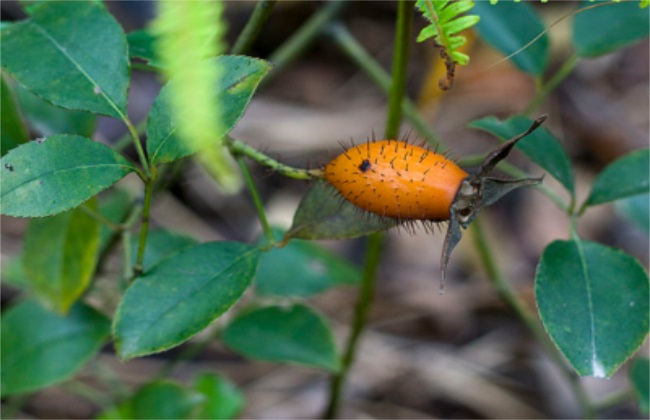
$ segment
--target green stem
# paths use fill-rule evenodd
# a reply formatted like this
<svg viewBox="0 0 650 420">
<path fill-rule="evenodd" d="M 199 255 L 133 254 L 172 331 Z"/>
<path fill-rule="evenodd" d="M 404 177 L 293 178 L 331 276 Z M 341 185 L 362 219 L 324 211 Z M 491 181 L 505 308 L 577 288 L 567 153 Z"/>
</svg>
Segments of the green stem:
<svg viewBox="0 0 650 420">
<path fill-rule="evenodd" d="M 317 12 L 313 15 L 284 43 L 268 58 L 274 64 L 273 71 L 265 77 L 262 83 L 265 84 L 278 74 L 304 52 L 309 45 L 323 30 L 330 21 L 339 14 L 346 2 L 343 0 L 330 0 Z"/>
<path fill-rule="evenodd" d="M 226 137 L 226 141 L 229 148 L 233 154 L 246 156 L 262 165 L 270 168 L 283 175 L 294 179 L 303 180 L 309 180 L 323 176 L 322 175 L 322 171 L 318 169 L 311 170 L 294 168 L 283 164 L 273 159 L 243 142 L 239 140 Z"/>
<path fill-rule="evenodd" d="M 477 218 L 472 223 L 471 227 L 474 243 L 489 280 L 502 298 L 512 309 L 541 344 L 566 378 L 580 404 L 585 418 L 595 418 L 595 409 L 581 385 L 578 377 L 567 364 L 549 339 L 543 327 L 531 310 L 519 297 L 507 281 L 499 269 L 492 251 L 493 247 L 488 244 L 487 239 L 483 230 L 481 218 Z"/>
<path fill-rule="evenodd" d="M 133 270 L 133 278 L 137 277 L 141 275 L 143 271 L 143 263 L 147 239 L 150 221 L 150 212 L 152 193 L 154 182 L 153 180 L 147 180 L 145 184 L 144 203 L 143 201 L 142 213 L 141 226 L 139 238 L 138 249 L 136 260 Z"/>
<path fill-rule="evenodd" d="M 263 26 L 267 20 L 277 0 L 259 0 L 256 5 L 254 10 L 251 16 L 243 30 L 237 39 L 231 50 L 230 54 L 246 54 L 250 49 L 254 42 L 257 38 Z"/>
<path fill-rule="evenodd" d="M 149 163 L 139 138 L 139 134 L 137 130 L 129 119 L 125 117 L 123 121 L 126 125 L 131 136 L 142 167 L 143 167 L 146 178 L 149 178 L 151 175 L 150 170 Z"/>
<path fill-rule="evenodd" d="M 329 419 L 338 417 L 343 389 L 350 368 L 354 360 L 360 337 L 366 325 L 374 297 L 377 270 L 380 262 L 383 239 L 383 233 L 372 233 L 368 238 L 363 276 L 358 299 L 355 305 L 354 317 L 351 334 L 348 339 L 339 372 L 332 376 L 330 384 L 330 398 L 324 416 Z M 402 109 L 401 104 L 405 93 L 409 46 L 412 24 L 413 9 L 414 3 L 410 1 L 400 1 L 398 5 L 393 64 L 393 77 L 390 90 L 388 114 L 386 128 L 386 137 L 393 137 L 399 128 Z"/>
<path fill-rule="evenodd" d="M 112 230 L 118 232 L 122 230 L 122 226 L 118 223 L 116 223 L 109 219 L 98 211 L 89 207 L 85 202 L 80 208 L 84 213 L 98 221 L 100 223 L 106 226 Z"/>
<path fill-rule="evenodd" d="M 541 83 L 536 95 L 527 107 L 523 112 L 523 115 L 530 116 L 541 104 L 554 89 L 571 73 L 577 64 L 578 60 L 578 56 L 575 53 L 570 56 L 549 80 L 545 83 Z"/>
<path fill-rule="evenodd" d="M 361 68 L 384 93 L 389 94 L 391 87 L 391 77 L 381 66 L 363 47 L 350 33 L 341 23 L 333 23 L 328 28 L 327 33 L 336 43 L 341 50 L 357 65 Z M 419 111 L 414 103 L 409 98 L 402 98 L 401 104 L 404 115 L 413 125 L 418 132 L 428 140 L 431 144 L 435 145 L 440 143 L 440 138 L 431 128 Z"/>
<path fill-rule="evenodd" d="M 117 151 L 121 151 L 130 145 L 133 141 L 132 131 L 128 131 L 115 142 L 113 149 Z M 139 138 L 140 135 L 145 133 L 146 129 L 146 125 L 147 121 L 143 120 L 134 127 Z"/>
<path fill-rule="evenodd" d="M 270 245 L 274 244 L 275 240 L 272 230 L 266 217 L 264 206 L 253 180 L 250 171 L 242 157 L 238 157 L 237 160 L 252 198 L 260 220 L 267 243 Z"/>
</svg>

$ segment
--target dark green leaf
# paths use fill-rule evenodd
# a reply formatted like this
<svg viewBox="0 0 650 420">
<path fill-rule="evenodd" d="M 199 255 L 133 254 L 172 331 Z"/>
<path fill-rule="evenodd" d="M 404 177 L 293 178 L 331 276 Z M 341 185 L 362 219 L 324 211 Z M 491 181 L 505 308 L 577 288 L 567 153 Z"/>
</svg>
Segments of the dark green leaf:
<svg viewBox="0 0 650 420">
<path fill-rule="evenodd" d="M 201 408 L 199 413 L 193 417 L 200 419 L 230 419 L 235 418 L 242 409 L 244 404 L 244 395 L 228 379 L 223 376 L 210 373 L 204 373 L 197 378 L 195 382 L 194 389 L 205 396 L 205 401 Z"/>
<path fill-rule="evenodd" d="M 480 36 L 484 41 L 504 54 L 509 55 L 516 52 L 510 59 L 520 70 L 537 76 L 542 75 L 549 62 L 549 37 L 545 34 L 531 44 L 527 45 L 545 30 L 544 25 L 532 6 L 525 3 L 516 3 L 506 1 L 493 5 L 483 1 L 477 1 L 472 11 L 480 16 L 480 22 L 475 26 Z"/>
<path fill-rule="evenodd" d="M 222 128 L 224 132 L 214 133 L 215 144 L 236 125 L 246 109 L 256 88 L 264 76 L 270 69 L 270 64 L 262 60 L 241 56 L 221 56 L 213 59 L 216 64 L 223 68 L 225 72 L 222 79 L 215 86 L 214 92 L 215 98 L 224 109 Z M 174 120 L 169 103 L 169 85 L 175 81 L 171 80 L 161 91 L 151 108 L 147 126 L 147 149 L 152 164 L 172 161 L 199 151 L 180 139 L 175 132 L 177 124 Z"/>
<path fill-rule="evenodd" d="M 636 195 L 628 198 L 617 200 L 616 205 L 617 210 L 632 222 L 643 230 L 646 234 L 650 234 L 650 194 L 642 194 L 640 195 Z"/>
<path fill-rule="evenodd" d="M 574 176 L 570 161 L 559 141 L 544 127 L 541 127 L 517 143 L 516 147 L 523 151 L 527 156 L 560 182 L 573 196 L 574 192 Z M 501 121 L 495 117 L 491 116 L 471 122 L 468 127 L 480 129 L 492 134 L 504 140 L 514 137 L 528 129 L 532 123 L 530 119 L 520 116 L 516 116 L 507 120 Z"/>
<path fill-rule="evenodd" d="M 223 334 L 223 340 L 228 346 L 252 359 L 297 363 L 321 368 L 336 372 L 340 366 L 332 333 L 324 318 L 305 305 L 295 305 L 288 308 L 275 306 L 271 306 L 247 312 L 239 316 L 228 325 Z"/>
<path fill-rule="evenodd" d="M 639 194 L 648 194 L 650 187 L 649 173 L 650 163 L 650 149 L 644 149 L 633 152 L 622 157 L 613 162 L 604 169 L 598 176 L 594 182 L 589 196 L 585 204 L 588 205 L 595 205 Z"/>
<path fill-rule="evenodd" d="M 361 275 L 358 269 L 344 259 L 328 251 L 321 246 L 307 241 L 294 240 L 281 248 L 273 248 L 261 255 L 256 282 L 256 292 L 262 295 L 291 296 L 308 296 L 316 294 L 335 286 L 345 284 L 355 284 L 359 282 Z"/>
<path fill-rule="evenodd" d="M 114 322 L 114 334 L 119 355 L 124 359 L 162 351 L 179 344 L 200 331 L 236 303 L 250 284 L 255 272 L 259 256 L 259 250 L 245 244 L 232 242 L 212 242 L 186 248 L 164 260 L 140 277 L 128 288 L 119 305 Z"/>
<path fill-rule="evenodd" d="M 650 29 L 650 9 L 639 9 L 638 2 L 622 2 L 598 7 L 578 13 L 574 18 L 573 33 L 573 42 L 578 55 L 584 57 L 596 57 L 616 50 L 648 37 Z M 584 2 L 581 7 L 595 7 L 595 2 Z"/>
<path fill-rule="evenodd" d="M 13 150 L 0 160 L 0 169 L 3 175 L 0 179 L 2 208 L 2 214 L 21 217 L 41 217 L 56 214 L 77 206 L 96 194 L 110 186 L 136 168 L 123 157 L 108 147 L 84 137 L 67 135 L 57 135 L 48 138 L 29 142 Z"/>
<path fill-rule="evenodd" d="M 129 68 L 126 39 L 120 26 L 102 6 L 90 1 L 51 1 L 40 5 L 33 10 L 29 19 L 3 29 L 1 46 L 2 67 L 18 82 L 37 95 L 61 107 L 92 112 L 121 119 L 126 113 Z"/>
<path fill-rule="evenodd" d="M 69 378 L 83 366 L 102 346 L 110 333 L 110 323 L 105 317 L 90 307 L 79 304 L 75 305 L 65 317 L 47 311 L 34 301 L 25 301 L 8 309 L 2 316 L 1 343 L 1 355 L 2 369 L 1 380 L 3 396 L 29 392 L 44 388 Z"/>
<path fill-rule="evenodd" d="M 132 58 L 137 58 L 142 59 L 155 66 L 157 58 L 154 49 L 155 36 L 147 29 L 142 30 L 135 31 L 127 34 L 127 39 L 129 47 L 129 56 Z"/>
<path fill-rule="evenodd" d="M 25 89 L 19 86 L 18 93 L 18 98 L 26 119 L 29 123 L 33 131 L 39 135 L 44 137 L 56 134 L 74 134 L 89 137 L 94 133 L 97 121 L 97 116 L 92 114 L 80 111 L 73 111 L 55 106 L 36 96 Z"/>
<path fill-rule="evenodd" d="M 647 358 L 642 358 L 640 357 L 633 361 L 630 366 L 629 374 L 631 383 L 638 402 L 640 413 L 647 415 L 650 411 L 650 360 Z"/>
<path fill-rule="evenodd" d="M 28 140 L 28 134 L 21 116 L 14 93 L 5 79 L 3 74 L 0 79 L 0 102 L 2 106 L 2 111 L 0 115 L 0 156 L 4 156 L 7 152 Z"/>
<path fill-rule="evenodd" d="M 342 198 L 336 190 L 323 180 L 314 184 L 303 198 L 294 216 L 292 227 L 287 234 L 287 238 L 310 239 L 339 239 L 354 238 L 389 229 L 399 224 L 398 220 L 379 217 L 358 208 L 348 201 Z"/>
<path fill-rule="evenodd" d="M 143 264 L 144 271 L 146 271 L 165 258 L 182 249 L 197 244 L 196 240 L 182 234 L 164 230 L 153 230 L 148 234 Z M 133 236 L 132 240 L 133 262 L 137 255 L 137 249 L 139 238 Z"/>
<path fill-rule="evenodd" d="M 203 402 L 204 398 L 201 394 L 195 391 L 187 389 L 176 383 L 167 381 L 159 381 L 150 383 L 142 387 L 133 398 L 131 402 L 131 412 L 134 419 L 177 419 L 190 418 L 190 412 L 198 405 Z"/>
<path fill-rule="evenodd" d="M 51 308 L 60 313 L 66 313 L 74 302 L 82 295 L 90 284 L 96 266 L 100 232 L 99 221 L 87 214 L 81 207 L 52 217 L 31 220 L 25 237 L 24 254 L 24 271 L 30 290 Z M 93 210 L 97 208 L 95 199 L 83 205 Z"/>
<path fill-rule="evenodd" d="M 649 303 L 650 295 L 647 274 L 637 260 L 619 250 L 596 243 L 580 240 L 554 241 L 544 251 L 537 271 L 536 282 L 536 297 L 540 316 L 548 332 L 555 343 L 579 374 L 584 376 L 609 377 L 638 349 L 648 335 L 649 321 Z"/>
</svg>

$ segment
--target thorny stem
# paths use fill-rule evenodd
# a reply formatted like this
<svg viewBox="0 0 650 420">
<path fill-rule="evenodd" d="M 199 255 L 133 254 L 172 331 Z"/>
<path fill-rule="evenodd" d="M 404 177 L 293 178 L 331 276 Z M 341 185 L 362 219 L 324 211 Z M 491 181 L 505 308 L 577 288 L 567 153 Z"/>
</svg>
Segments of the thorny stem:
<svg viewBox="0 0 650 420">
<path fill-rule="evenodd" d="M 265 212 L 264 206 L 253 180 L 250 172 L 243 157 L 238 157 L 237 160 L 252 198 L 266 239 L 267 244 L 272 245 L 275 241 L 272 230 L 268 222 Z"/>
<path fill-rule="evenodd" d="M 573 71 L 578 62 L 578 57 L 576 54 L 572 54 L 548 81 L 540 83 L 538 90 L 536 95 L 527 107 L 522 114 L 525 116 L 529 116 L 534 112 L 554 89 Z"/>
<path fill-rule="evenodd" d="M 383 233 L 374 233 L 368 236 L 363 276 L 358 298 L 355 307 L 352 330 L 347 342 L 340 371 L 332 376 L 330 384 L 330 399 L 324 417 L 329 419 L 338 417 L 341 403 L 342 389 L 345 383 L 350 367 L 353 363 L 360 337 L 366 325 L 369 313 L 373 303 L 377 272 L 380 261 L 383 239 Z M 405 92 L 409 45 L 412 25 L 413 7 L 413 1 L 400 1 L 398 5 L 393 64 L 393 77 L 390 90 L 389 105 L 386 128 L 386 138 L 394 137 L 399 128 L 402 110 L 401 104 Z"/>
<path fill-rule="evenodd" d="M 474 243 L 489 280 L 502 298 L 520 318 L 535 337 L 544 347 L 549 355 L 566 378 L 581 406 L 584 418 L 595 418 L 596 414 L 595 409 L 581 385 L 577 376 L 568 366 L 549 339 L 543 327 L 530 309 L 519 297 L 507 281 L 497 265 L 492 249 L 488 243 L 482 225 L 481 218 L 477 218 L 472 223 L 471 227 Z"/>
<path fill-rule="evenodd" d="M 389 94 L 391 86 L 391 76 L 381 66 L 361 45 L 343 25 L 337 22 L 330 25 L 327 31 L 328 35 L 331 36 L 341 50 L 358 66 L 363 70 L 384 93 Z M 425 137 L 429 143 L 436 145 L 440 143 L 439 137 L 431 128 L 422 116 L 415 105 L 409 98 L 402 97 L 402 111 L 419 133 Z"/>
<path fill-rule="evenodd" d="M 230 53 L 233 54 L 246 54 L 250 49 L 254 42 L 257 38 L 263 26 L 267 20 L 277 0 L 259 0 L 256 5 L 252 14 L 246 25 L 233 46 Z"/>
</svg>

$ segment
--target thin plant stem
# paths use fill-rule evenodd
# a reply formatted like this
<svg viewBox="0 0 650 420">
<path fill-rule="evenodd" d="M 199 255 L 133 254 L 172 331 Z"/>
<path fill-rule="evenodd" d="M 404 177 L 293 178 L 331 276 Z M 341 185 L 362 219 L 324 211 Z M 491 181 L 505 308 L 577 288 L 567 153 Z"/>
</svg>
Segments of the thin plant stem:
<svg viewBox="0 0 650 420">
<path fill-rule="evenodd" d="M 152 193 L 154 184 L 154 180 L 147 180 L 145 183 L 145 188 L 140 231 L 138 245 L 137 257 L 133 269 L 133 278 L 137 277 L 143 273 L 143 263 L 150 220 L 150 212 Z"/>
<path fill-rule="evenodd" d="M 538 109 L 542 103 L 555 88 L 571 73 L 577 64 L 579 59 L 577 55 L 574 53 L 562 65 L 549 80 L 544 83 L 541 83 L 536 95 L 527 107 L 522 114 L 525 116 L 529 116 Z"/>
<path fill-rule="evenodd" d="M 259 0 L 256 5 L 251 16 L 246 25 L 240 34 L 231 50 L 230 54 L 246 54 L 250 49 L 257 38 L 261 30 L 268 18 L 277 0 Z"/>
<path fill-rule="evenodd" d="M 146 180 L 151 177 L 149 163 L 139 138 L 139 134 L 137 130 L 130 120 L 125 117 L 123 121 L 127 127 L 132 139 L 141 164 L 143 168 Z"/>
<path fill-rule="evenodd" d="M 384 93 L 389 94 L 391 87 L 391 76 L 382 67 L 364 48 L 341 23 L 335 22 L 328 27 L 327 34 L 334 40 L 336 44 L 355 64 L 359 66 Z M 415 104 L 409 99 L 403 97 L 401 105 L 404 115 L 413 125 L 418 132 L 427 139 L 427 141 L 433 145 L 441 144 L 439 136 L 432 129 L 418 110 Z"/>
<path fill-rule="evenodd" d="M 129 280 L 134 277 L 132 261 L 131 248 L 131 243 L 132 235 L 130 230 L 124 230 L 121 235 L 122 249 L 123 260 L 122 267 L 122 279 L 121 283 L 122 289 L 125 289 L 128 284 Z"/>
<path fill-rule="evenodd" d="M 366 248 L 366 255 L 362 280 L 357 301 L 355 306 L 352 330 L 345 347 L 340 370 L 331 377 L 329 402 L 323 417 L 328 419 L 337 418 L 339 414 L 344 385 L 350 368 L 354 360 L 360 338 L 365 328 L 374 298 L 376 283 L 376 276 L 380 261 L 383 242 L 383 234 L 379 232 L 368 236 Z M 409 44 L 411 33 L 414 2 L 410 1 L 400 1 L 398 5 L 396 29 L 393 62 L 393 77 L 390 90 L 388 114 L 386 128 L 386 137 L 393 137 L 398 131 L 401 119 L 402 109 L 401 105 L 405 92 L 408 58 Z"/>
<path fill-rule="evenodd" d="M 254 203 L 268 245 L 274 244 L 275 240 L 272 230 L 268 222 L 263 203 L 257 190 L 250 172 L 243 157 L 238 157 L 237 160 Z"/>
<path fill-rule="evenodd" d="M 117 139 L 113 147 L 114 150 L 118 151 L 122 151 L 132 143 L 132 133 L 129 131 Z M 146 132 L 147 121 L 143 120 L 135 126 L 136 133 L 138 134 L 138 137 Z"/>
<path fill-rule="evenodd" d="M 268 83 L 273 77 L 279 73 L 301 55 L 315 38 L 320 35 L 329 22 L 337 16 L 345 5 L 345 0 L 330 0 L 317 12 L 313 15 L 285 42 L 268 58 L 274 65 L 272 72 L 263 79 L 262 84 Z"/>
<path fill-rule="evenodd" d="M 474 243 L 489 280 L 503 300 L 507 303 L 546 350 L 548 354 L 566 378 L 580 404 L 584 418 L 595 418 L 596 414 L 594 406 L 580 383 L 578 376 L 568 366 L 549 339 L 543 327 L 531 310 L 519 297 L 507 281 L 497 265 L 496 260 L 492 252 L 493 247 L 488 244 L 482 225 L 481 217 L 472 222 L 471 229 Z"/>
<path fill-rule="evenodd" d="M 98 211 L 89 207 L 87 204 L 83 204 L 80 209 L 89 216 L 93 218 L 100 223 L 106 226 L 112 230 L 118 232 L 122 230 L 122 226 L 118 223 L 116 223 L 109 219 Z"/>
<path fill-rule="evenodd" d="M 268 167 L 281 174 L 287 177 L 299 180 L 309 180 L 323 176 L 322 175 L 322 170 L 318 169 L 311 169 L 313 170 L 295 168 L 281 163 L 273 159 L 243 142 L 239 140 L 226 137 L 226 143 L 233 154 L 245 156 L 255 161 L 261 165 Z"/>
</svg>

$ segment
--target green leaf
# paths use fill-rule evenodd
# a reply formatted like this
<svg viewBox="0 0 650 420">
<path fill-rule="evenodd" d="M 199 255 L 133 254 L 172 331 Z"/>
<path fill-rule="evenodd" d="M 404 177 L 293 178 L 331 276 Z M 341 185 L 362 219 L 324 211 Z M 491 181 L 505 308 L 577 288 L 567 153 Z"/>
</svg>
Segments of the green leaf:
<svg viewBox="0 0 650 420">
<path fill-rule="evenodd" d="M 129 47 L 129 56 L 132 58 L 139 58 L 151 65 L 160 66 L 157 62 L 157 57 L 154 48 L 155 37 L 148 28 L 127 33 L 127 39 Z"/>
<path fill-rule="evenodd" d="M 350 284 L 356 284 L 360 281 L 361 275 L 359 270 L 347 261 L 319 245 L 305 241 L 295 240 L 280 248 L 273 248 L 261 255 L 256 282 L 256 292 L 262 295 L 289 296 L 312 296 L 337 285 Z"/>
<path fill-rule="evenodd" d="M 105 317 L 90 307 L 79 304 L 75 305 L 65 317 L 49 312 L 34 301 L 24 301 L 3 312 L 1 334 L 1 354 L 2 372 L 1 376 L 2 396 L 30 392 L 47 387 L 67 379 L 80 369 L 87 360 L 94 356 L 107 339 L 110 332 L 110 323 Z"/>
<path fill-rule="evenodd" d="M 195 418 L 190 416 L 191 411 L 198 405 L 203 402 L 204 398 L 201 394 L 193 390 L 187 389 L 176 383 L 168 381 L 158 381 L 147 384 L 140 389 L 133 398 L 131 402 L 131 412 L 134 419 L 172 419 Z"/>
<path fill-rule="evenodd" d="M 560 142 L 544 127 L 540 127 L 525 138 L 519 141 L 516 146 L 532 160 L 560 182 L 570 193 L 574 196 L 574 176 L 570 160 Z M 469 123 L 469 127 L 480 129 L 496 136 L 503 140 L 507 140 L 525 131 L 530 127 L 532 120 L 521 116 L 516 116 L 507 120 L 501 121 L 492 115 Z"/>
<path fill-rule="evenodd" d="M 235 418 L 242 409 L 244 405 L 244 395 L 225 376 L 209 373 L 204 373 L 195 379 L 194 389 L 205 396 L 205 401 L 198 414 L 193 417 L 197 419 L 230 419 Z"/>
<path fill-rule="evenodd" d="M 520 70 L 533 75 L 542 75 L 549 64 L 550 52 L 548 36 L 545 34 L 531 44 L 527 45 L 545 30 L 544 25 L 532 6 L 524 3 L 501 2 L 492 6 L 488 2 L 479 1 L 473 9 L 481 18 L 480 22 L 476 25 L 476 29 L 483 40 L 502 53 L 507 56 L 516 52 L 514 56 L 509 58 Z"/>
<path fill-rule="evenodd" d="M 648 235 L 650 235 L 650 194 L 640 194 L 642 195 L 637 195 L 627 198 L 617 200 L 615 204 L 617 211 L 644 231 Z"/>
<path fill-rule="evenodd" d="M 302 200 L 294 216 L 292 226 L 286 236 L 287 238 L 308 239 L 342 239 L 358 237 L 385 230 L 398 225 L 399 221 L 392 219 L 379 217 L 358 208 L 348 201 L 342 198 L 334 188 L 324 181 L 317 181 L 309 190 Z"/>
<path fill-rule="evenodd" d="M 33 10 L 29 19 L 15 24 L 3 30 L 1 43 L 2 67 L 16 80 L 32 92 L 56 105 L 66 108 L 92 112 L 121 119 L 126 113 L 129 67 L 126 39 L 120 26 L 104 7 L 90 1 L 53 1 L 44 3 Z"/>
<path fill-rule="evenodd" d="M 639 407 L 639 411 L 646 416 L 650 411 L 650 359 L 643 357 L 639 357 L 630 364 L 629 375 L 630 379 Z"/>
<path fill-rule="evenodd" d="M 225 72 L 219 83 L 215 85 L 213 93 L 215 98 L 223 107 L 223 123 L 220 128 L 224 131 L 213 133 L 215 145 L 219 143 L 220 139 L 235 126 L 244 113 L 258 84 L 270 69 L 270 64 L 262 60 L 241 56 L 221 56 L 209 60 L 223 68 Z M 152 105 L 147 126 L 147 150 L 152 164 L 173 161 L 201 150 L 181 140 L 176 131 L 178 126 L 170 107 L 170 85 L 174 83 L 173 78 L 162 90 Z"/>
<path fill-rule="evenodd" d="M 647 274 L 637 260 L 622 251 L 596 243 L 578 239 L 569 241 L 555 241 L 546 248 L 542 256 L 536 275 L 536 297 L 540 316 L 551 338 L 578 373 L 583 376 L 610 377 L 639 347 L 648 335 L 650 294 Z"/>
<path fill-rule="evenodd" d="M 3 74 L 0 79 L 0 102 L 2 106 L 2 111 L 0 114 L 0 156 L 4 156 L 7 152 L 28 140 L 28 135 L 20 113 L 14 93 L 5 79 Z"/>
<path fill-rule="evenodd" d="M 19 86 L 18 92 L 18 98 L 25 117 L 34 132 L 43 137 L 59 134 L 74 134 L 89 137 L 94 133 L 97 122 L 97 116 L 92 114 L 80 111 L 73 111 L 55 106 L 38 97 L 27 90 Z"/>
<path fill-rule="evenodd" d="M 144 271 L 146 271 L 162 260 L 184 248 L 197 244 L 196 240 L 188 236 L 181 234 L 165 230 L 153 230 L 148 233 L 143 264 Z M 135 261 L 137 254 L 137 250 L 139 238 L 133 236 L 132 241 L 132 260 Z"/>
<path fill-rule="evenodd" d="M 609 53 L 648 37 L 650 30 L 650 10 L 646 9 L 641 10 L 636 2 L 623 2 L 615 4 L 610 4 L 579 12 L 574 19 L 572 38 L 577 54 L 582 57 L 595 57 Z M 581 8 L 595 5 L 591 2 L 584 2 Z"/>
<path fill-rule="evenodd" d="M 179 344 L 203 329 L 237 302 L 248 287 L 255 273 L 259 255 L 258 249 L 245 244 L 233 242 L 212 242 L 186 248 L 164 260 L 133 282 L 120 302 L 114 322 L 114 334 L 119 355 L 124 359 L 162 351 Z"/>
<path fill-rule="evenodd" d="M 100 230 L 99 221 L 87 214 L 81 207 L 49 218 L 35 219 L 30 221 L 25 239 L 24 252 L 24 271 L 30 290 L 51 308 L 60 313 L 65 314 L 72 305 L 85 291 L 90 284 L 96 266 L 99 243 Z M 84 205 L 93 210 L 98 208 L 94 199 Z"/>
<path fill-rule="evenodd" d="M 597 177 L 585 205 L 595 205 L 639 194 L 647 194 L 650 189 L 650 183 L 648 169 L 650 166 L 650 149 L 643 149 L 628 154 L 616 160 L 606 167 Z"/>
<path fill-rule="evenodd" d="M 70 135 L 57 135 L 45 139 L 41 139 L 24 144 L 10 152 L 0 160 L 0 169 L 2 173 L 0 184 L 2 207 L 2 214 L 21 217 L 41 217 L 56 214 L 77 206 L 96 194 L 110 186 L 129 173 L 135 170 L 134 166 L 122 156 L 106 146 L 83 137 Z"/>
<path fill-rule="evenodd" d="M 252 310 L 239 316 L 229 324 L 223 333 L 223 340 L 226 345 L 252 359 L 261 360 L 296 363 L 325 369 L 331 371 L 337 371 L 340 365 L 332 333 L 324 318 L 305 305 L 295 305 L 288 308 L 273 306 Z"/>
</svg>

